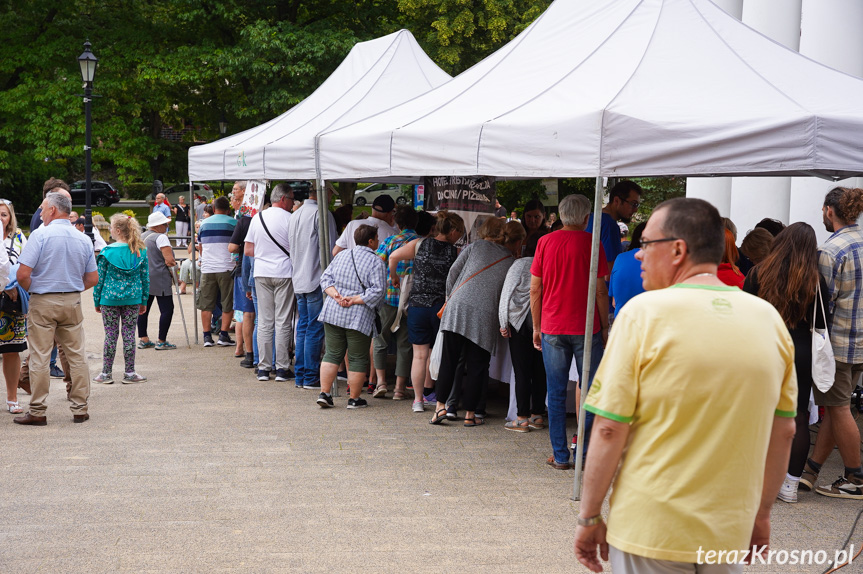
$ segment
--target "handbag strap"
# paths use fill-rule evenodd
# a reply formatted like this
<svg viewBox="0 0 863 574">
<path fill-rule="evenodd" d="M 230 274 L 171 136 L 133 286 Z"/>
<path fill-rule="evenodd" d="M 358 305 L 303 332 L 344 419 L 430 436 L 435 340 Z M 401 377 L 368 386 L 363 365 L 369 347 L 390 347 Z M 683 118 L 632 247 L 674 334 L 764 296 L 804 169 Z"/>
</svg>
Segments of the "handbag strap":
<svg viewBox="0 0 863 574">
<path fill-rule="evenodd" d="M 816 328 L 817 310 L 820 305 L 824 322 L 825 335 L 829 340 L 829 332 L 827 324 L 827 318 L 824 306 L 823 299 L 821 295 L 820 284 L 820 278 L 816 286 L 816 294 L 817 304 L 813 305 L 813 318 L 811 327 L 813 332 Z"/>
<path fill-rule="evenodd" d="M 258 216 L 265 231 L 269 237 L 278 248 L 290 259 L 290 255 L 288 251 L 275 239 L 268 229 L 264 220 L 262 211 Z"/>
<path fill-rule="evenodd" d="M 448 298 L 451 298 L 457 290 L 471 279 L 484 271 L 505 260 L 511 257 L 511 255 L 508 255 L 490 264 L 476 272 L 466 279 L 454 289 Z"/>
<path fill-rule="evenodd" d="M 366 291 L 366 287 L 362 281 L 359 275 L 354 255 L 354 251 L 352 249 L 351 252 L 351 256 L 356 275 L 361 287 L 364 293 Z"/>
</svg>

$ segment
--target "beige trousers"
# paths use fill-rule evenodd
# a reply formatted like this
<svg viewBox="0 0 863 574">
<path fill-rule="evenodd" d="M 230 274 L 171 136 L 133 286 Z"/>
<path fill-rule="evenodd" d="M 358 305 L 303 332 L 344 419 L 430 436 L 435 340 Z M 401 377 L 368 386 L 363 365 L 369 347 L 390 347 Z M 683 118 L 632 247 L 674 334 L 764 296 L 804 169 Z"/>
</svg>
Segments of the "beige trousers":
<svg viewBox="0 0 863 574">
<path fill-rule="evenodd" d="M 71 410 L 74 414 L 87 414 L 87 402 L 90 392 L 90 374 L 84 350 L 85 341 L 80 293 L 64 293 L 60 294 L 31 294 L 28 318 L 28 337 L 30 348 L 30 378 L 32 393 L 30 404 L 30 412 L 35 416 L 44 416 L 47 408 L 46 401 L 49 393 L 50 381 L 49 371 L 51 350 L 55 339 L 65 352 L 71 374 L 71 388 L 68 395 L 72 403 Z"/>
</svg>

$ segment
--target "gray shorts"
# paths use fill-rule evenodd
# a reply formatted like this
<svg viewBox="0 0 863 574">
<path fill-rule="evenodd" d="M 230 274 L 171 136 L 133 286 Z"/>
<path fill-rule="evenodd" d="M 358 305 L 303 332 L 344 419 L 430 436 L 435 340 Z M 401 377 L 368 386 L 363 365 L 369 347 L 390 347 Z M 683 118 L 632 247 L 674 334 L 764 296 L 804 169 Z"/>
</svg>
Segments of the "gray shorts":
<svg viewBox="0 0 863 574">
<path fill-rule="evenodd" d="M 742 574 L 744 565 L 732 564 L 698 564 L 652 559 L 630 554 L 609 546 L 609 563 L 614 574 Z"/>
</svg>

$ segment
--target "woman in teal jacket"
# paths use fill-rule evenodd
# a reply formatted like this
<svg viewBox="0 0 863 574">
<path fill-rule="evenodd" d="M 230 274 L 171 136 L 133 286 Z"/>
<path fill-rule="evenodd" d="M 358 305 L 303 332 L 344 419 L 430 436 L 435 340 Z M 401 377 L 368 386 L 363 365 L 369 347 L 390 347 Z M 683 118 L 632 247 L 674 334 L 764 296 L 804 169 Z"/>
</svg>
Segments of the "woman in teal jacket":
<svg viewBox="0 0 863 574">
<path fill-rule="evenodd" d="M 118 337 L 122 331 L 125 372 L 123 383 L 138 383 L 147 379 L 135 372 L 135 331 L 138 315 L 145 312 L 149 289 L 148 261 L 138 222 L 133 218 L 118 212 L 110 218 L 110 233 L 116 241 L 100 251 L 97 261 L 99 280 L 94 290 L 95 311 L 102 314 L 105 333 L 102 373 L 93 379 L 97 383 L 112 384 L 113 380 L 112 370 Z"/>
</svg>

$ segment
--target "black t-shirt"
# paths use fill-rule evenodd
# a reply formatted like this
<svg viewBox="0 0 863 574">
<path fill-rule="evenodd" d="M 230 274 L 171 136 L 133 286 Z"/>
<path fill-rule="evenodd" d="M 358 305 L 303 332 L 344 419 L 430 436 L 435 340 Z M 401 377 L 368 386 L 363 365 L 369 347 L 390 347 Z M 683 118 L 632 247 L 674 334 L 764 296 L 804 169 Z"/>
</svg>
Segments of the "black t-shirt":
<svg viewBox="0 0 863 574">
<path fill-rule="evenodd" d="M 241 246 L 238 259 L 238 264 L 242 265 L 244 246 L 245 241 L 250 225 L 252 218 L 249 216 L 243 216 L 237 223 L 231 238 L 230 243 L 237 244 Z"/>
<path fill-rule="evenodd" d="M 173 206 L 176 210 L 176 222 L 190 222 L 189 210 L 189 206 L 177 204 L 178 205 Z"/>
</svg>

